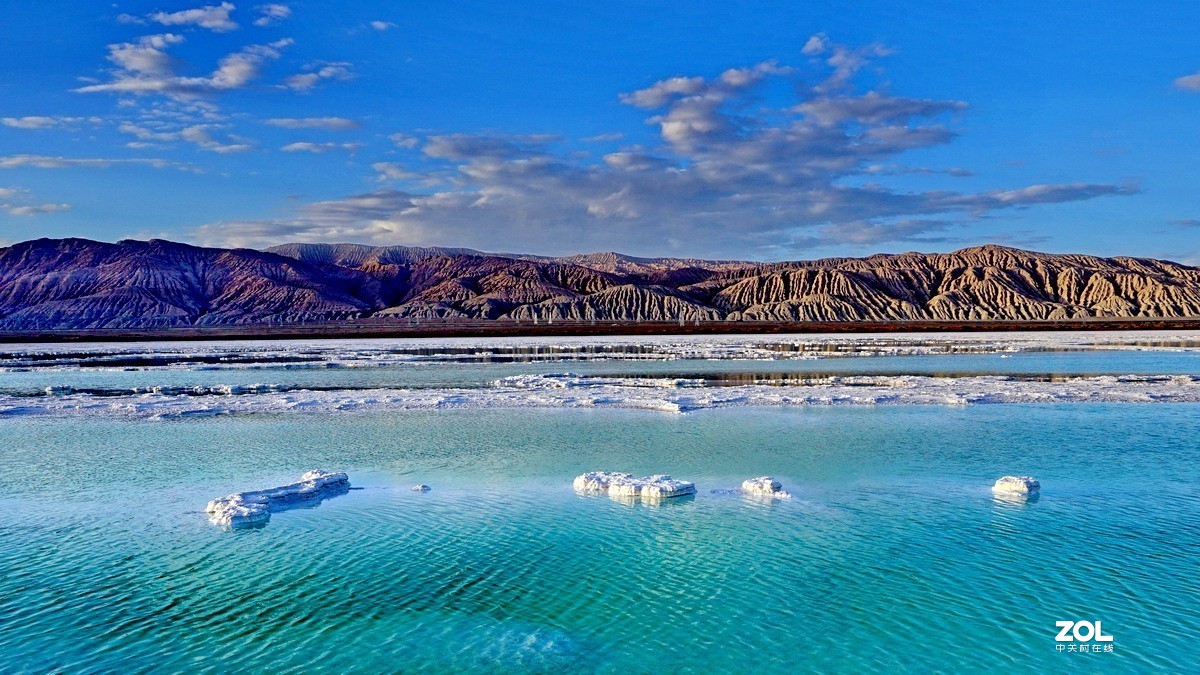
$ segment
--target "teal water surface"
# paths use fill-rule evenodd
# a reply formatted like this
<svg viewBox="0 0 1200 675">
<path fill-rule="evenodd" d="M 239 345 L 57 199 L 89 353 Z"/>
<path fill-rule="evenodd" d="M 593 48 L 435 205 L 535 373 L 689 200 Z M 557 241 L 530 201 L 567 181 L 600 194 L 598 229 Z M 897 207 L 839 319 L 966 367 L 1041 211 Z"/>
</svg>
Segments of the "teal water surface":
<svg viewBox="0 0 1200 675">
<path fill-rule="evenodd" d="M 0 423 L 5 465 L 0 484 L 0 672 L 216 672 L 563 671 L 598 672 L 818 670 L 962 671 L 989 668 L 1065 672 L 1181 671 L 1200 663 L 1200 406 L 1096 404 L 709 410 L 681 416 L 628 410 L 464 410 L 383 414 L 224 417 L 182 421 L 11 417 Z M 356 489 L 310 508 L 279 513 L 261 530 L 227 532 L 210 525 L 202 512 L 206 500 L 239 490 L 285 483 L 311 467 L 347 471 Z M 669 473 L 698 483 L 697 497 L 640 506 L 572 493 L 575 474 L 598 469 Z M 1114 639 L 1112 653 L 1059 652 L 1054 639 L 1058 620 L 1098 620 Z M 779 477 L 795 498 L 769 503 L 710 493 L 763 473 Z M 992 498 L 990 482 L 1007 473 L 1028 473 L 1042 480 L 1041 498 L 1018 504 Z M 407 489 L 418 481 L 434 486 L 427 494 Z"/>
</svg>

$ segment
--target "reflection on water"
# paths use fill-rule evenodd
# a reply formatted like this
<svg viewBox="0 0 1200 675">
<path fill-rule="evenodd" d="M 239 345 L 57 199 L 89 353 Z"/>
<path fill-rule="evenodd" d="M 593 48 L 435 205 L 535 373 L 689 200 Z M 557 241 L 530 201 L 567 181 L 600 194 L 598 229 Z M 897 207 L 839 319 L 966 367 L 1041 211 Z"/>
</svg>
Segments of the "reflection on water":
<svg viewBox="0 0 1200 675">
<path fill-rule="evenodd" d="M 150 378 L 108 373 L 55 374 L 55 381 L 73 381 L 75 385 L 42 386 L 46 375 L 22 374 L 12 375 L 0 389 L 4 411 L 19 415 L 25 400 L 41 399 L 50 407 L 65 399 L 95 408 L 101 399 L 124 399 L 114 405 L 149 404 L 150 400 L 188 399 L 243 396 L 269 400 L 293 400 L 323 393 L 344 396 L 381 395 L 406 391 L 414 397 L 422 392 L 442 395 L 444 401 L 467 401 L 465 390 L 492 390 L 517 388 L 527 390 L 537 387 L 610 388 L 615 399 L 624 391 L 647 389 L 659 391 L 741 387 L 866 389 L 870 391 L 951 385 L 960 380 L 979 391 L 997 390 L 1015 383 L 1121 387 L 1144 397 L 1200 384 L 1200 375 L 1130 375 L 1087 373 L 1021 373 L 997 375 L 984 371 L 953 371 L 915 372 L 898 369 L 893 372 L 863 374 L 854 370 L 754 371 L 714 371 L 702 364 L 694 370 L 675 369 L 644 372 L 608 368 L 592 369 L 590 373 L 543 372 L 514 374 L 511 370 L 444 372 L 356 373 L 351 377 L 306 377 L 288 373 L 289 383 L 261 383 L 242 376 L 206 377 L 192 373 L 159 374 Z M 215 384 L 223 379 L 232 383 Z M 203 414 L 202 409 L 188 414 Z"/>
<path fill-rule="evenodd" d="M 602 369 L 588 376 L 595 378 L 669 379 L 701 380 L 704 386 L 740 386 L 753 385 L 776 386 L 810 386 L 826 384 L 832 379 L 859 374 L 842 370 L 806 370 L 802 372 L 771 371 L 751 372 L 715 372 L 698 369 L 633 374 L 617 372 L 605 373 Z M 885 368 L 869 374 L 887 377 L 927 377 L 954 379 L 996 376 L 997 372 L 984 370 L 939 370 L 932 372 L 913 369 Z M 1003 379 L 1009 381 L 1058 383 L 1074 381 L 1082 377 L 1120 376 L 1124 373 L 1110 372 L 1064 372 L 1060 373 L 1018 373 L 1003 375 Z M 1151 375 L 1140 379 L 1147 382 L 1171 380 L 1170 375 Z M 862 386 L 878 386 L 878 380 L 863 381 Z M 854 381 L 841 381 L 844 385 L 855 386 Z M 1194 364 L 1200 369 L 1200 359 Z"/>
<path fill-rule="evenodd" d="M 563 338 L 292 340 L 253 340 L 234 342 L 97 343 L 70 345 L 38 344 L 0 346 L 0 368 L 183 368 L 366 366 L 403 362 L 422 362 L 500 364 L 575 361 L 705 359 L 710 360 L 890 357 L 904 355 L 996 355 L 1160 350 L 1175 351 L 1200 349 L 1200 337 L 1189 331 L 1129 331 L 1112 333 L 1012 333 L 808 335 L 775 336 L 768 340 L 751 335 Z"/>
<path fill-rule="evenodd" d="M 1023 506 L 1037 503 L 1040 499 L 1040 492 L 1037 491 L 1027 494 L 1004 492 L 993 493 L 993 498 L 996 503 L 1001 506 Z"/>
<path fill-rule="evenodd" d="M 580 495 L 586 498 L 597 498 L 604 496 L 613 501 L 627 506 L 668 507 L 674 507 L 688 505 L 695 501 L 695 495 L 691 494 L 669 497 L 639 496 L 607 493 L 603 495 Z"/>
</svg>

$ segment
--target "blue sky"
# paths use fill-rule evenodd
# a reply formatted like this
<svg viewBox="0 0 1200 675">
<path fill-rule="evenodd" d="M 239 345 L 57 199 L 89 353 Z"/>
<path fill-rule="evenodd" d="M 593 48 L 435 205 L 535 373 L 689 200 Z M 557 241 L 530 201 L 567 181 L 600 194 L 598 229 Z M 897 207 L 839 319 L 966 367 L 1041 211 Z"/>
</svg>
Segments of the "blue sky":
<svg viewBox="0 0 1200 675">
<path fill-rule="evenodd" d="M 771 260 L 914 250 L 945 251 L 988 242 L 1052 251 L 1149 256 L 1200 263 L 1200 160 L 1200 39 L 1200 2 L 1038 2 L 581 2 L 120 2 L 109 5 L 58 1 L 7 6 L 0 38 L 0 241 L 69 236 L 103 239 L 162 237 L 205 244 L 263 247 L 293 240 L 458 246 L 548 254 L 612 250 L 635 254 Z"/>
</svg>

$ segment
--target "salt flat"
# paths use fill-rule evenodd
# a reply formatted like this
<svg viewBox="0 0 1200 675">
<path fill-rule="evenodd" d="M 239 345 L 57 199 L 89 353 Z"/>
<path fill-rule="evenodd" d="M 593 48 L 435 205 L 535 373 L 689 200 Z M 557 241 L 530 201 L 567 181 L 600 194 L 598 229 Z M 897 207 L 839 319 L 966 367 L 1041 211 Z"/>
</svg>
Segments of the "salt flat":
<svg viewBox="0 0 1200 675">
<path fill-rule="evenodd" d="M 1065 403 L 1184 403 L 1200 401 L 1200 334 L 1185 332 L 1130 332 L 1122 333 L 1064 333 L 685 337 L 629 338 L 269 341 L 241 343 L 170 343 L 13 346 L 0 357 L 6 376 L 0 387 L 0 415 L 166 418 L 213 415 L 342 413 L 448 409 L 579 408 L 639 409 L 678 413 L 717 408 L 757 406 L 945 405 Z"/>
</svg>

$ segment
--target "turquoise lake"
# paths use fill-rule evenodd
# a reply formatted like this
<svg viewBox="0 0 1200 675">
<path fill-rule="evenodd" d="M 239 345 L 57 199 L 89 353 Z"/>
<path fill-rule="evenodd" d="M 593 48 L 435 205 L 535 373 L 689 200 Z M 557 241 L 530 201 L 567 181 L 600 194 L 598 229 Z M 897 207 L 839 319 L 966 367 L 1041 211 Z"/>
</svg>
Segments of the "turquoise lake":
<svg viewBox="0 0 1200 675">
<path fill-rule="evenodd" d="M 1191 670 L 1200 655 L 1200 403 L 1060 403 L 957 406 L 742 407 L 674 414 L 624 409 L 471 409 L 335 414 L 271 414 L 182 419 L 0 415 L 0 443 L 6 462 L 0 477 L 0 672 L 373 672 L 418 671 L 548 672 L 953 671 L 1000 668 L 1034 672 L 1134 672 Z M 342 378 L 389 379 L 407 367 L 434 386 L 488 381 L 500 373 L 558 371 L 641 374 L 787 370 L 943 373 L 1200 373 L 1196 352 L 1015 354 L 1015 356 L 908 356 L 799 362 L 705 361 L 389 365 L 384 370 L 255 370 L 255 383 L 330 375 L 329 386 L 358 386 Z M 225 531 L 207 522 L 205 502 L 234 491 L 287 483 L 312 467 L 348 472 L 355 489 L 314 506 L 276 513 L 263 529 Z M 697 482 L 697 496 L 635 505 L 572 492 L 571 478 L 590 469 L 669 474 Z M 0 390 L 33 392 L 49 384 L 119 388 L 174 378 L 188 382 L 214 377 L 210 371 L 33 371 L 1 374 Z M 1112 652 L 1059 651 L 1055 621 L 1102 621 Z M 795 497 L 767 502 L 712 492 L 765 473 L 777 477 Z M 993 497 L 990 484 L 1002 474 L 1033 474 L 1043 483 L 1039 498 L 1014 502 Z"/>
</svg>

